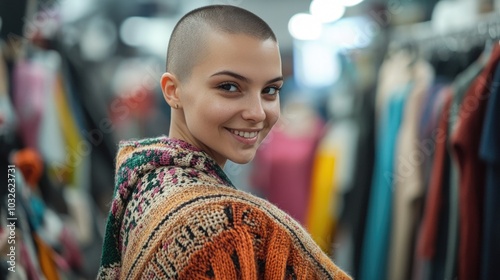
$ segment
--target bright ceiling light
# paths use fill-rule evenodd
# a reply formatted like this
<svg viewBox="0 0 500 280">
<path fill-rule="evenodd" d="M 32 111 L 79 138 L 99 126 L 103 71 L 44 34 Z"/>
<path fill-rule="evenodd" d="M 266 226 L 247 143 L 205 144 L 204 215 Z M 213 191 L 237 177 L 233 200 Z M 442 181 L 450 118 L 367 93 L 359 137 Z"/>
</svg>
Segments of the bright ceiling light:
<svg viewBox="0 0 500 280">
<path fill-rule="evenodd" d="M 339 1 L 333 0 L 313 0 L 310 5 L 310 13 L 321 21 L 326 23 L 335 21 L 339 19 L 343 16 L 345 12 L 345 8 Z"/>
<path fill-rule="evenodd" d="M 313 40 L 318 39 L 321 35 L 322 29 L 322 25 L 320 21 L 312 15 L 304 13 L 295 14 L 289 21 L 288 28 L 290 33 L 295 39 L 302 40 Z"/>
<path fill-rule="evenodd" d="M 320 41 L 308 41 L 301 43 L 296 52 L 294 52 L 295 57 L 295 76 L 299 84 L 309 88 L 321 88 L 330 86 L 338 80 L 341 70 L 340 62 L 337 56 L 337 50 L 333 49 L 329 46 Z"/>
<path fill-rule="evenodd" d="M 73 22 L 78 20 L 89 14 L 93 11 L 97 9 L 98 5 L 97 0 L 62 0 L 56 2 L 57 6 L 60 6 L 60 11 L 61 17 L 63 22 Z M 42 9 L 42 13 L 47 12 Z"/>
<path fill-rule="evenodd" d="M 174 27 L 175 23 L 172 19 L 160 18 L 132 17 L 129 17 L 121 24 L 119 33 L 122 41 L 127 45 L 139 48 L 143 48 L 155 54 L 163 56 L 168 44 L 169 36 L 158 36 L 158 34 L 171 34 Z"/>
<path fill-rule="evenodd" d="M 138 17 L 130 17 L 125 19 L 121 25 L 119 33 L 121 38 L 124 43 L 130 46 L 140 46 L 142 42 L 144 42 L 143 32 L 140 31 L 148 30 L 148 18 Z"/>
<path fill-rule="evenodd" d="M 345 6 L 348 7 L 354 6 L 359 4 L 364 1 L 362 0 L 341 0 L 340 3 Z"/>
</svg>

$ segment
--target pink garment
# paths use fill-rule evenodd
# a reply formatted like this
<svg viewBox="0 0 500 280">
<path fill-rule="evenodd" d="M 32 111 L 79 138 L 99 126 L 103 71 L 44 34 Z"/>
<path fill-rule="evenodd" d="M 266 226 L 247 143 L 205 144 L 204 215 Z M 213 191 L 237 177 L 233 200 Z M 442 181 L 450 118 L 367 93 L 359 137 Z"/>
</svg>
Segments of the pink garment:
<svg viewBox="0 0 500 280">
<path fill-rule="evenodd" d="M 35 280 L 39 280 L 40 279 L 38 270 L 37 269 L 34 264 L 35 259 L 34 261 L 30 256 L 27 246 L 22 242 L 19 243 L 20 247 L 20 259 L 19 257 L 20 262 L 20 266 L 24 268 L 29 279 Z"/>
<path fill-rule="evenodd" d="M 276 126 L 271 132 L 265 142 L 259 149 L 254 160 L 251 180 L 254 187 L 259 190 L 266 199 L 290 215 L 300 223 L 305 226 L 307 207 L 310 193 L 311 173 L 312 165 L 316 148 L 323 133 L 323 123 L 319 120 L 315 120 L 312 125 L 312 132 L 306 135 L 294 136 L 289 135 L 285 129 L 285 126 Z"/>
<path fill-rule="evenodd" d="M 53 78 L 47 69 L 46 69 L 38 63 L 30 61 L 20 61 L 16 66 L 14 70 L 13 85 L 13 90 L 14 94 L 13 99 L 19 122 L 20 134 L 26 147 L 37 148 L 37 142 L 39 130 L 44 110 L 44 100 L 46 97 L 46 92 L 51 89 L 51 83 L 53 83 Z"/>
</svg>

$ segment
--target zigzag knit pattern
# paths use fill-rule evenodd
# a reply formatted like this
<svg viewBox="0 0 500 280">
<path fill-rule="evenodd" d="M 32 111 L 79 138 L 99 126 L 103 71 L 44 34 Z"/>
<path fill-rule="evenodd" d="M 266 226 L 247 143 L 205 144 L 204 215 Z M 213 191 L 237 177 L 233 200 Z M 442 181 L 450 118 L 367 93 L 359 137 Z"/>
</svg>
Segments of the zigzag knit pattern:
<svg viewBox="0 0 500 280">
<path fill-rule="evenodd" d="M 118 153 L 114 196 L 107 224 L 100 269 L 97 279 L 351 279 L 348 275 L 337 267 L 321 250 L 302 227 L 285 213 L 266 201 L 236 189 L 219 166 L 204 152 L 185 142 L 165 137 L 122 142 Z"/>
</svg>

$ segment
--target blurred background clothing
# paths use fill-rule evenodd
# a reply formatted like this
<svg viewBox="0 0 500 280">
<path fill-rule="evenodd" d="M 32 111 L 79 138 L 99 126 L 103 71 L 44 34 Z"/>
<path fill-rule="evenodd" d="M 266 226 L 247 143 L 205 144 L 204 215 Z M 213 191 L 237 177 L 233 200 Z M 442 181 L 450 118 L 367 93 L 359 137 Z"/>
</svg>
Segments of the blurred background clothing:
<svg viewBox="0 0 500 280">
<path fill-rule="evenodd" d="M 165 69 L 165 58 L 169 37 L 177 21 L 190 10 L 209 4 L 229 4 L 248 9 L 264 19 L 276 33 L 281 51 L 285 83 L 280 93 L 281 117 L 258 151 L 253 162 L 243 165 L 227 162 L 225 171 L 237 187 L 267 199 L 289 214 L 305 227 L 320 246 L 343 269 L 357 279 L 500 279 L 500 272 L 495 266 L 500 258 L 500 115 L 500 1 L 494 0 L 289 0 L 132 0 L 17 0 L 0 2 L 0 162 L 2 186 L 7 185 L 10 166 L 15 166 L 15 189 L 0 186 L 0 279 L 95 279 L 99 265 L 105 221 L 114 189 L 114 165 L 118 141 L 166 135 L 169 129 L 170 110 L 161 93 L 159 80 Z M 12 208 L 7 198 L 15 196 L 15 236 L 16 274 L 9 272 L 9 218 Z"/>
</svg>

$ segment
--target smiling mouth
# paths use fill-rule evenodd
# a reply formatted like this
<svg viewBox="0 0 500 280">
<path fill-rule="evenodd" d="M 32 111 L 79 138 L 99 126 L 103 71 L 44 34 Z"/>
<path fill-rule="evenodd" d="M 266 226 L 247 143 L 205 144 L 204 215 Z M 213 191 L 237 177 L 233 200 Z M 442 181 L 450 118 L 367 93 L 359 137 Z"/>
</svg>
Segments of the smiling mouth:
<svg viewBox="0 0 500 280">
<path fill-rule="evenodd" d="M 258 135 L 259 131 L 254 131 L 250 132 L 240 131 L 232 129 L 229 129 L 230 132 L 236 135 L 247 139 L 251 139 L 254 138 Z"/>
</svg>

